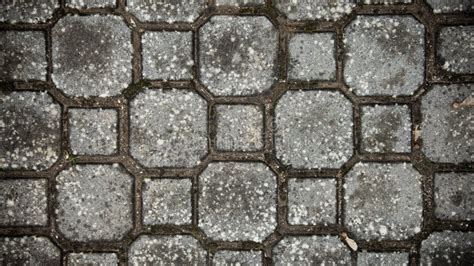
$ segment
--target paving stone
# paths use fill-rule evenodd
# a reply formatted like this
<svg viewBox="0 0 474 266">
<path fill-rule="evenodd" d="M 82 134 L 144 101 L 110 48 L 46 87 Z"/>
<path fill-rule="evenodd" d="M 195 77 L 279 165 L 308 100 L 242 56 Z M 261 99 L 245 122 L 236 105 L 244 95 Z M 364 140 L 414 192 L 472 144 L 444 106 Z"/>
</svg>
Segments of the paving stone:
<svg viewBox="0 0 474 266">
<path fill-rule="evenodd" d="M 114 154 L 117 150 L 117 140 L 118 136 L 117 131 L 117 119 L 118 115 L 116 110 L 112 109 L 69 109 L 70 136 L 69 141 L 73 154 L 82 154 L 95 155 L 93 154 L 105 155 Z"/>
<path fill-rule="evenodd" d="M 0 5 L 0 22 L 19 23 L 17 22 L 29 23 L 33 23 L 44 22 L 52 17 L 54 10 L 59 7 L 59 1 L 53 0 L 37 0 L 33 1 L 17 0 L 5 0 L 7 1 L 2 1 L 2 5 Z"/>
<path fill-rule="evenodd" d="M 351 255 L 349 249 L 335 236 L 290 236 L 282 239 L 273 249 L 273 261 L 275 265 L 349 265 L 351 261 Z"/>
<path fill-rule="evenodd" d="M 8 179 L 4 180 L 0 180 L 0 226 L 16 226 L 20 225 L 33 226 L 43 226 L 47 225 L 47 181 L 44 179 Z"/>
<path fill-rule="evenodd" d="M 131 119 L 130 123 L 131 131 L 131 152 L 134 158 L 147 167 L 191 167 L 197 165 L 207 152 L 207 105 L 206 101 L 193 91 L 182 89 L 162 90 L 164 89 L 149 89 L 138 95 L 131 103 Z"/>
<path fill-rule="evenodd" d="M 129 259 L 129 265 L 141 265 L 145 264 L 160 265 L 206 265 L 207 261 L 206 257 L 207 253 L 196 239 L 191 236 L 186 235 L 166 236 L 157 236 L 141 235 L 131 245 L 128 253 Z"/>
<path fill-rule="evenodd" d="M 219 6 L 231 5 L 232 6 L 247 6 L 263 4 L 265 3 L 264 0 L 216 0 L 216 5 Z"/>
<path fill-rule="evenodd" d="M 344 42 L 345 46 L 344 77 L 347 85 L 359 95 L 411 95 L 422 84 L 424 75 L 424 26 L 411 16 L 359 16 L 346 27 Z"/>
<path fill-rule="evenodd" d="M 474 45 L 470 45 L 474 43 L 474 25 L 469 26 L 445 27 L 441 28 L 440 32 L 438 50 L 438 56 L 443 69 L 453 72 L 460 73 L 474 73 Z"/>
<path fill-rule="evenodd" d="M 77 165 L 61 172 L 56 179 L 57 198 L 58 204 L 56 211 L 58 229 L 68 239 L 81 242 L 102 240 L 107 241 L 120 240 L 132 227 L 132 193 L 133 179 L 120 165 Z"/>
<path fill-rule="evenodd" d="M 58 21 L 52 30 L 53 80 L 56 86 L 71 96 L 99 96 L 103 97 L 119 94 L 131 81 L 131 65 L 132 57 L 131 32 L 121 17 L 109 15 L 92 15 L 88 16 L 67 16 Z"/>
<path fill-rule="evenodd" d="M 143 222 L 145 225 L 166 224 L 175 224 L 179 225 L 186 224 L 191 224 L 191 216 L 192 212 L 191 207 L 191 188 L 192 184 L 189 179 L 145 179 L 143 190 Z"/>
<path fill-rule="evenodd" d="M 377 153 L 392 152 L 402 153 L 411 151 L 411 125 L 410 110 L 408 106 L 404 105 L 377 105 L 373 106 L 362 106 L 361 122 L 362 120 L 361 127 L 362 136 L 361 149 L 365 152 Z"/>
<path fill-rule="evenodd" d="M 194 64 L 193 57 L 193 44 L 192 40 L 193 36 L 192 32 L 145 32 L 142 37 L 143 53 L 142 51 L 143 61 L 143 78 L 150 79 L 179 80 L 192 78 L 192 68 Z"/>
<path fill-rule="evenodd" d="M 216 125 L 217 129 L 216 136 L 216 145 L 218 150 L 237 151 L 254 151 L 263 148 L 263 116 L 261 108 L 255 105 L 217 105 L 216 108 L 217 120 Z"/>
<path fill-rule="evenodd" d="M 276 72 L 277 68 L 276 59 L 278 39 L 277 31 L 269 20 L 262 16 L 214 16 L 199 30 L 200 40 L 199 46 L 200 68 L 200 78 L 203 84 L 215 95 L 247 95 L 260 93 L 270 88 L 276 80 Z"/>
<path fill-rule="evenodd" d="M 421 243 L 420 258 L 420 265 L 471 265 L 474 260 L 474 232 L 462 232 L 445 231 L 441 232 L 434 232 L 426 239 Z"/>
<path fill-rule="evenodd" d="M 262 265 L 262 253 L 259 251 L 235 251 L 224 250 L 216 252 L 213 258 L 212 265 L 220 266 L 227 265 L 255 266 L 259 266 Z"/>
<path fill-rule="evenodd" d="M 0 31 L 0 80 L 46 80 L 46 70 L 47 64 L 46 59 L 45 36 L 43 32 L 39 31 Z"/>
<path fill-rule="evenodd" d="M 474 173 L 437 173 L 434 175 L 435 195 L 435 214 L 437 218 L 453 220 L 467 220 L 469 221 L 474 220 Z"/>
<path fill-rule="evenodd" d="M 60 118 L 61 108 L 52 97 L 45 92 L 16 91 L 10 92 L 4 91 L 0 91 L 0 151 L 0 168 L 42 170 L 49 168 L 58 159 L 60 152 Z"/>
<path fill-rule="evenodd" d="M 357 265 L 361 266 L 378 265 L 409 265 L 409 254 L 405 252 L 393 252 L 389 253 L 375 252 L 371 252 L 363 251 L 358 253 L 357 261 Z"/>
<path fill-rule="evenodd" d="M 406 239 L 421 231 L 422 217 L 422 186 L 421 182 L 422 176 L 411 165 L 403 163 L 357 163 L 346 176 L 346 182 L 344 186 L 345 192 L 344 200 L 346 205 L 345 212 L 345 221 L 346 225 L 351 232 L 355 234 L 358 239 L 370 240 L 381 239 L 399 240 Z"/>
<path fill-rule="evenodd" d="M 302 224 L 307 225 L 326 224 L 334 224 L 336 216 L 336 182 L 332 179 L 303 179 L 291 178 L 288 183 L 288 206 L 289 210 L 288 215 L 288 220 L 290 224 Z"/>
<path fill-rule="evenodd" d="M 207 0 L 164 0 L 160 1 L 140 0 L 127 0 L 127 10 L 134 15 L 141 21 L 146 22 L 151 22 L 164 21 L 170 23 L 179 21 L 182 22 L 194 22 L 199 16 L 207 7 Z"/>
<path fill-rule="evenodd" d="M 414 2 L 411 0 L 358 0 L 359 3 L 368 4 L 383 4 L 387 5 L 388 4 L 408 4 Z"/>
<path fill-rule="evenodd" d="M 82 266 L 86 265 L 113 266 L 118 265 L 118 259 L 116 253 L 72 253 L 67 255 L 67 266 Z"/>
<path fill-rule="evenodd" d="M 61 265 L 60 258 L 60 251 L 48 238 L 31 236 L 27 236 L 23 237 L 0 237 L 0 265 L 40 265 L 57 266 Z"/>
<path fill-rule="evenodd" d="M 274 2 L 276 8 L 286 15 L 288 19 L 293 20 L 337 20 L 346 15 L 350 14 L 355 6 L 354 0 L 319 0 L 315 1 L 295 0 L 275 0 Z"/>
<path fill-rule="evenodd" d="M 460 11 L 466 12 L 470 12 L 474 11 L 474 3 L 470 0 L 427 0 L 427 2 L 433 9 L 434 13 L 443 13 L 462 12 Z"/>
<path fill-rule="evenodd" d="M 286 164 L 290 164 L 296 168 L 338 168 L 350 158 L 353 150 L 352 137 L 352 106 L 350 101 L 338 92 L 330 91 L 305 90 L 303 91 L 289 91 L 278 101 L 275 112 L 276 116 L 275 148 L 277 157 Z"/>
<path fill-rule="evenodd" d="M 216 162 L 208 165 L 199 178 L 199 225 L 207 235 L 214 240 L 235 241 L 250 241 L 261 242 L 276 228 L 276 176 L 267 166 L 262 163 Z"/>
<path fill-rule="evenodd" d="M 111 7 L 115 7 L 116 3 L 116 0 L 66 0 L 66 4 L 68 7 L 77 8 L 96 8 Z"/>
<path fill-rule="evenodd" d="M 305 80 L 335 80 L 336 74 L 336 70 L 335 45 L 334 41 L 335 37 L 335 33 L 316 33 L 312 34 L 296 34 L 290 38 L 289 45 L 289 54 L 290 54 L 288 75 L 290 79 Z"/>
<path fill-rule="evenodd" d="M 436 162 L 445 162 L 458 163 L 462 162 L 473 161 L 474 157 L 474 129 L 470 126 L 474 121 L 474 110 L 468 106 L 463 106 L 463 102 L 474 96 L 473 92 L 474 84 L 454 84 L 452 85 L 434 85 L 429 92 L 422 97 L 421 112 L 422 114 L 421 135 L 423 142 L 422 150 L 428 158 Z"/>
</svg>

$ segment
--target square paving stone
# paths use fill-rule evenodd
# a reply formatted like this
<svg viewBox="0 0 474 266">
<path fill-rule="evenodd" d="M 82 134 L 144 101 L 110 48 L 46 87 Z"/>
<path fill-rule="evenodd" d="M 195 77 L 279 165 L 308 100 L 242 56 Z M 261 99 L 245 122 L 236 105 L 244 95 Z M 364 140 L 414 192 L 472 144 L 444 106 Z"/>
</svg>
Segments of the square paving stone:
<svg viewBox="0 0 474 266">
<path fill-rule="evenodd" d="M 459 220 L 467 220 L 469 221 L 474 220 L 474 173 L 437 173 L 434 175 L 435 197 L 435 216 L 440 219 Z"/>
<path fill-rule="evenodd" d="M 288 201 L 289 215 L 288 219 L 289 223 L 297 225 L 300 224 L 309 225 L 324 224 L 326 225 L 335 223 L 336 215 L 336 182 L 332 179 L 321 179 L 307 178 L 303 179 L 291 178 L 288 183 Z"/>
<path fill-rule="evenodd" d="M 0 22 L 18 23 L 16 22 L 33 23 L 44 22 L 52 17 L 54 10 L 59 7 L 59 1 L 55 0 L 36 0 L 32 1 L 18 0 L 9 0 L 5 1 L 2 1 L 0 7 Z"/>
<path fill-rule="evenodd" d="M 384 265 L 409 265 L 409 254 L 405 252 L 393 252 L 389 253 L 375 252 L 371 252 L 363 251 L 358 253 L 357 260 L 357 265 L 360 266 Z"/>
<path fill-rule="evenodd" d="M 262 253 L 259 251 L 235 251 L 224 250 L 220 251 L 217 251 L 214 256 L 212 261 L 212 265 L 218 266 L 227 265 L 233 265 L 238 266 L 236 265 L 247 266 L 258 266 L 262 265 Z"/>
<path fill-rule="evenodd" d="M 44 179 L 8 179 L 0 181 L 0 225 L 5 226 L 16 226 L 20 225 L 31 226 L 45 226 L 47 223 L 47 181 Z"/>
<path fill-rule="evenodd" d="M 427 0 L 427 2 L 433 9 L 434 13 L 443 13 L 464 12 L 472 12 L 474 9 L 474 3 L 470 0 Z"/>
<path fill-rule="evenodd" d="M 247 6 L 252 5 L 263 4 L 265 3 L 264 0 L 216 0 L 216 5 L 219 6 L 229 5 L 236 6 Z"/>
<path fill-rule="evenodd" d="M 434 232 L 424 240 L 421 242 L 420 257 L 420 265 L 472 265 L 474 254 L 474 232 L 465 232 L 444 231 L 440 232 Z"/>
<path fill-rule="evenodd" d="M 191 207 L 191 188 L 192 184 L 189 179 L 145 179 L 143 190 L 143 221 L 145 225 L 168 224 L 175 224 L 179 225 L 186 224 L 191 224 L 191 216 L 192 212 Z"/>
<path fill-rule="evenodd" d="M 216 112 L 217 117 L 216 126 L 216 145 L 218 150 L 235 151 L 254 151 L 263 148 L 263 117 L 262 110 L 259 106 L 253 105 L 216 105 Z"/>
<path fill-rule="evenodd" d="M 46 60 L 45 33 L 41 31 L 0 31 L 0 80 L 46 80 L 46 70 L 47 64 Z"/>
<path fill-rule="evenodd" d="M 118 256 L 114 253 L 71 253 L 67 255 L 67 266 L 84 266 L 86 265 L 91 266 L 95 265 L 102 266 L 113 266 L 118 265 Z"/>
<path fill-rule="evenodd" d="M 438 51 L 437 51 L 440 62 L 439 62 L 443 69 L 457 73 L 474 73 L 474 44 L 474 24 L 469 26 L 461 26 L 445 27 L 441 28 L 439 38 Z"/>
<path fill-rule="evenodd" d="M 111 7 L 115 7 L 116 3 L 116 0 L 66 0 L 66 5 L 73 8 L 94 8 Z"/>
<path fill-rule="evenodd" d="M 193 56 L 193 51 L 192 32 L 169 32 L 164 31 L 160 32 L 145 32 L 142 37 L 143 73 L 144 78 L 149 79 L 179 80 L 192 78 L 192 66 L 194 65 Z"/>
<path fill-rule="evenodd" d="M 350 14 L 355 5 L 354 1 L 342 0 L 318 0 L 316 1 L 280 0 L 273 1 L 276 8 L 286 15 L 288 19 L 293 20 L 337 20 L 346 15 Z"/>
<path fill-rule="evenodd" d="M 336 76 L 336 70 L 335 37 L 335 33 L 315 33 L 311 34 L 297 34 L 291 37 L 289 43 L 289 52 L 290 56 L 289 63 L 289 78 L 293 79 L 310 81 L 311 80 L 334 80 Z"/>
<path fill-rule="evenodd" d="M 110 109 L 69 109 L 70 136 L 69 141 L 73 154 L 83 154 L 92 155 L 96 154 L 101 155 L 108 155 L 116 152 L 117 148 L 117 140 L 118 136 L 117 131 L 117 119 L 118 115 L 116 110 Z"/>
<path fill-rule="evenodd" d="M 150 22 L 164 21 L 170 23 L 179 21 L 182 22 L 192 22 L 198 18 L 199 14 L 205 10 L 207 6 L 207 0 L 168 0 L 164 1 L 136 0 L 127 0 L 127 10 L 138 18 L 140 21 L 145 22 L 152 21 Z"/>
<path fill-rule="evenodd" d="M 379 153 L 390 152 L 405 153 L 411 151 L 411 127 L 410 110 L 408 106 L 404 105 L 376 105 L 374 106 L 363 106 L 362 109 L 361 120 L 362 124 L 361 128 L 362 136 L 361 148 L 364 152 Z"/>
<path fill-rule="evenodd" d="M 423 83 L 425 58 L 424 45 L 424 37 L 425 31 L 424 26 L 413 17 L 409 16 L 359 16 L 345 28 L 344 39 L 345 48 L 344 71 L 345 82 L 357 95 L 411 95 Z"/>
<path fill-rule="evenodd" d="M 26 236 L 24 237 L 0 237 L 0 265 L 40 265 L 57 266 L 61 265 L 61 254 L 59 248 L 54 245 L 47 237 Z"/>
</svg>

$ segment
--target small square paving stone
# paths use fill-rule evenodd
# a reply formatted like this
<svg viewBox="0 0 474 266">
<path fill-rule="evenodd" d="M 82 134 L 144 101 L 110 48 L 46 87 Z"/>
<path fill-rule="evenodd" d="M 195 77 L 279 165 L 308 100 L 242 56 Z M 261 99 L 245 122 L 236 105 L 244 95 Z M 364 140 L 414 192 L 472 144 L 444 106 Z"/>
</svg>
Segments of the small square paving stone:
<svg viewBox="0 0 474 266">
<path fill-rule="evenodd" d="M 32 1 L 18 0 L 5 0 L 1 1 L 0 10 L 0 22 L 18 23 L 16 22 L 33 23 L 44 22 L 48 19 L 52 17 L 54 10 L 59 7 L 59 1 L 55 0 L 36 0 Z"/>
<path fill-rule="evenodd" d="M 87 265 L 92 266 L 92 265 L 105 266 L 114 266 L 118 265 L 118 256 L 114 253 L 71 253 L 67 255 L 67 266 L 83 266 Z"/>
<path fill-rule="evenodd" d="M 20 225 L 33 226 L 45 226 L 47 223 L 47 181 L 44 179 L 8 179 L 0 181 L 0 226 L 16 226 Z"/>
<path fill-rule="evenodd" d="M 191 181 L 188 179 L 144 179 L 143 196 L 143 222 L 145 225 L 168 224 L 174 224 L 178 225 L 187 224 L 191 224 L 191 216 L 192 212 L 191 207 Z"/>
<path fill-rule="evenodd" d="M 258 266 L 262 265 L 262 253 L 259 251 L 235 251 L 223 250 L 221 251 L 217 251 L 214 256 L 212 261 L 212 265 L 219 266 L 230 265 L 253 266 Z"/>
<path fill-rule="evenodd" d="M 131 32 L 121 17 L 110 15 L 91 15 L 87 16 L 66 16 L 59 20 L 52 29 L 52 49 L 53 69 L 52 78 L 57 87 L 70 96 L 99 96 L 104 97 L 118 94 L 129 85 L 131 81 L 132 55 Z"/>
<path fill-rule="evenodd" d="M 199 31 L 200 42 L 199 46 L 200 70 L 200 78 L 203 84 L 215 95 L 248 95 L 260 93 L 270 88 L 276 80 L 276 73 L 277 67 L 276 60 L 278 40 L 277 31 L 273 25 L 266 17 L 260 16 L 213 16 Z"/>
<path fill-rule="evenodd" d="M 196 239 L 189 235 L 163 236 L 158 236 L 142 235 L 137 238 L 130 246 L 128 254 L 129 260 L 129 265 L 207 265 L 207 253 Z"/>
<path fill-rule="evenodd" d="M 288 183 L 288 206 L 289 210 L 288 215 L 288 223 L 297 225 L 302 224 L 307 225 L 326 224 L 324 225 L 335 223 L 336 213 L 336 182 L 332 179 L 321 179 L 307 178 L 303 179 L 291 178 Z"/>
<path fill-rule="evenodd" d="M 48 168 L 54 164 L 58 158 L 60 153 L 60 118 L 61 108 L 51 96 L 45 92 L 17 91 L 0 91 L 0 152 L 0 168 L 39 170 L 43 170 Z"/>
<path fill-rule="evenodd" d="M 314 1 L 296 0 L 275 0 L 274 3 L 276 8 L 286 15 L 288 19 L 293 20 L 337 20 L 346 15 L 350 14 L 355 5 L 354 1 L 346 0 L 318 0 Z"/>
<path fill-rule="evenodd" d="M 360 266 L 384 265 L 409 265 L 409 254 L 405 252 L 393 252 L 389 253 L 375 252 L 371 252 L 363 251 L 358 253 L 357 258 L 357 265 Z"/>
<path fill-rule="evenodd" d="M 373 106 L 362 106 L 361 123 L 361 128 L 362 136 L 361 149 L 365 152 L 379 153 L 390 152 L 398 152 L 396 153 L 410 152 L 411 148 L 411 127 L 410 110 L 408 106 L 404 105 L 377 105 Z"/>
<path fill-rule="evenodd" d="M 45 33 L 40 31 L 0 31 L 0 80 L 46 80 L 46 69 L 47 65 L 46 58 L 45 37 Z"/>
<path fill-rule="evenodd" d="M 423 143 L 422 150 L 427 157 L 433 161 L 447 163 L 457 163 L 473 161 L 474 157 L 474 129 L 472 125 L 474 122 L 474 109 L 470 106 L 463 106 L 464 103 L 474 96 L 474 84 L 454 84 L 452 85 L 434 85 L 428 93 L 422 96 L 421 110 L 422 116 L 421 131 L 421 136 Z"/>
<path fill-rule="evenodd" d="M 349 265 L 351 262 L 351 255 L 350 251 L 340 240 L 337 236 L 292 236 L 284 238 L 273 247 L 273 261 L 276 266 L 291 265 Z"/>
<path fill-rule="evenodd" d="M 346 176 L 346 182 L 344 186 L 345 192 L 344 200 L 345 202 L 345 223 L 349 230 L 356 235 L 358 239 L 370 240 L 381 239 L 399 240 L 406 239 L 421 231 L 422 215 L 422 193 L 421 174 L 417 172 L 413 166 L 403 163 L 357 163 Z"/>
<path fill-rule="evenodd" d="M 443 231 L 441 232 L 434 232 L 424 240 L 421 242 L 420 259 L 420 265 L 471 265 L 474 260 L 474 232 L 465 232 Z"/>
<path fill-rule="evenodd" d="M 474 3 L 470 0 L 427 0 L 427 2 L 433 9 L 434 13 L 443 13 L 464 12 L 473 12 L 474 10 Z"/>
<path fill-rule="evenodd" d="M 216 126 L 216 145 L 218 150 L 235 151 L 253 151 L 261 149 L 263 146 L 263 116 L 261 108 L 255 105 L 217 105 L 216 108 L 217 119 Z"/>
<path fill-rule="evenodd" d="M 467 220 L 469 221 L 474 220 L 474 173 L 435 173 L 434 177 L 435 195 L 435 216 L 440 219 L 459 220 Z"/>
<path fill-rule="evenodd" d="M 207 236 L 215 240 L 234 241 L 250 241 L 261 242 L 276 228 L 276 176 L 264 163 L 222 162 L 217 162 L 209 164 L 199 177 L 199 227 L 203 229 Z"/>
<path fill-rule="evenodd" d="M 66 0 L 66 4 L 68 7 L 77 8 L 95 8 L 110 7 L 114 7 L 116 4 L 116 0 Z"/>
<path fill-rule="evenodd" d="M 346 27 L 344 35 L 345 50 L 344 71 L 344 78 L 349 87 L 359 95 L 411 95 L 422 84 L 424 75 L 424 32 L 424 26 L 413 17 L 409 16 L 359 16 Z"/>
<path fill-rule="evenodd" d="M 58 203 L 55 211 L 56 215 L 56 220 L 59 231 L 67 238 L 71 240 L 83 242 L 88 241 L 97 241 L 101 240 L 105 241 L 120 240 L 132 227 L 132 193 L 133 179 L 120 165 L 94 165 L 77 165 L 63 171 L 56 177 L 57 201 Z"/>
<path fill-rule="evenodd" d="M 117 111 L 112 109 L 69 109 L 70 136 L 69 140 L 71 149 L 74 154 L 83 154 L 92 155 L 96 154 L 103 155 L 108 155 L 117 151 Z"/>
<path fill-rule="evenodd" d="M 232 6 L 245 6 L 262 4 L 266 3 L 263 1 L 265 0 L 216 0 L 216 5 L 219 6 L 231 5 Z"/>
<path fill-rule="evenodd" d="M 163 31 L 161 32 L 145 32 L 142 37 L 143 75 L 145 79 L 156 79 L 173 80 L 192 79 L 192 67 L 194 63 L 193 58 L 193 51 L 192 32 L 169 32 Z"/>
<path fill-rule="evenodd" d="M 296 168 L 337 168 L 342 166 L 351 156 L 353 152 L 352 127 L 352 103 L 340 93 L 333 91 L 301 90 L 303 91 L 289 91 L 281 97 L 276 106 L 276 118 L 275 147 L 277 156 L 283 163 L 291 165 Z"/>
<path fill-rule="evenodd" d="M 164 21 L 170 23 L 179 21 L 182 22 L 192 22 L 197 19 L 201 12 L 203 12 L 207 7 L 207 0 L 164 0 L 159 1 L 141 0 L 127 0 L 127 10 L 138 18 L 141 22 L 150 22 Z"/>
<path fill-rule="evenodd" d="M 289 43 L 289 52 L 290 56 L 289 63 L 289 78 L 293 79 L 310 81 L 311 80 L 334 80 L 336 73 L 335 45 L 334 41 L 335 35 L 334 33 L 313 33 L 311 34 L 297 34 L 291 37 Z"/>
<path fill-rule="evenodd" d="M 438 50 L 438 55 L 441 67 L 448 71 L 458 73 L 474 73 L 474 24 L 469 26 L 461 26 L 445 27 L 441 28 L 440 32 Z"/>
<path fill-rule="evenodd" d="M 0 237 L 0 265 L 40 265 L 57 266 L 61 265 L 61 257 L 59 248 L 54 245 L 47 237 L 26 236 L 24 237 Z"/>
<path fill-rule="evenodd" d="M 197 165 L 200 161 L 207 153 L 207 105 L 206 101 L 193 91 L 185 89 L 174 89 L 170 90 L 158 89 L 148 89 L 135 97 L 130 104 L 131 155 L 146 167 L 191 167 Z"/>
</svg>

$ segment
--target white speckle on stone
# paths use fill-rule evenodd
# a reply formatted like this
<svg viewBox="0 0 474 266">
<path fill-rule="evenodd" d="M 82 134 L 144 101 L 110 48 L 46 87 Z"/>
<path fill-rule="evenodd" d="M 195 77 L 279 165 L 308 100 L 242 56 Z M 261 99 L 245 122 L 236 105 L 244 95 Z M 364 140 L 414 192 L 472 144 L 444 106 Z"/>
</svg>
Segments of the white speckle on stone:
<svg viewBox="0 0 474 266">
<path fill-rule="evenodd" d="M 469 26 L 458 26 L 442 27 L 440 31 L 438 50 L 437 51 L 440 62 L 442 64 L 442 68 L 448 71 L 458 73 L 474 73 L 474 24 Z"/>
</svg>

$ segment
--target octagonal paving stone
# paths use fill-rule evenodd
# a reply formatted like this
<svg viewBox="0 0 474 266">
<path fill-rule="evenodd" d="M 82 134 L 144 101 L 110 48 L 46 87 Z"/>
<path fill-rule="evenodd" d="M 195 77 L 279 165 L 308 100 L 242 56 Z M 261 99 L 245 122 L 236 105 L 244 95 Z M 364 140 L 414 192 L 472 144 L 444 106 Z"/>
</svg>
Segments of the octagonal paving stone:
<svg viewBox="0 0 474 266">
<path fill-rule="evenodd" d="M 398 265 L 409 266 L 409 253 L 405 252 L 368 252 L 364 250 L 364 251 L 358 253 L 357 258 L 357 265 L 360 266 L 383 265 Z"/>
<path fill-rule="evenodd" d="M 146 167 L 192 167 L 198 164 L 207 153 L 207 104 L 205 100 L 199 96 L 196 92 L 185 89 L 174 89 L 170 90 L 160 89 L 148 89 L 134 98 L 130 104 L 130 115 L 131 119 L 130 124 L 131 136 L 130 143 L 132 156 Z"/>
<path fill-rule="evenodd" d="M 416 171 L 413 166 L 403 163 L 357 163 L 349 172 L 345 178 L 346 182 L 344 186 L 345 192 L 344 200 L 345 204 L 345 223 L 349 230 L 359 239 L 369 240 L 382 239 L 398 240 L 407 239 L 421 231 L 422 217 L 422 191 L 421 174 Z"/>
<path fill-rule="evenodd" d="M 424 26 L 414 18 L 410 16 L 359 16 L 345 28 L 344 39 L 345 46 L 344 75 L 345 81 L 352 90 L 359 95 L 411 95 L 422 84 L 424 76 L 424 31 Z"/>
<path fill-rule="evenodd" d="M 421 127 L 422 132 L 421 136 L 423 143 L 422 150 L 427 157 L 433 161 L 445 163 L 451 163 L 472 162 L 474 159 L 474 129 L 472 125 L 474 121 L 474 109 L 470 106 L 463 105 L 471 98 L 474 97 L 474 84 L 454 84 L 452 85 L 434 85 L 428 93 L 422 96 L 421 105 L 422 120 Z"/>
<path fill-rule="evenodd" d="M 212 265 L 218 266 L 229 265 L 233 265 L 238 266 L 236 265 L 247 266 L 258 266 L 262 265 L 262 252 L 258 251 L 238 251 L 224 250 L 220 250 L 215 253 L 212 260 Z"/>
<path fill-rule="evenodd" d="M 337 20 L 345 15 L 350 14 L 352 10 L 355 6 L 355 0 L 315 0 L 311 1 L 299 0 L 275 0 L 274 3 L 275 7 L 281 12 L 286 15 L 288 19 L 293 20 L 312 20 L 316 19 L 329 20 Z"/>
<path fill-rule="evenodd" d="M 339 168 L 350 158 L 353 152 L 352 127 L 352 103 L 340 93 L 335 91 L 301 90 L 303 91 L 287 91 L 277 103 L 275 110 L 276 119 L 275 146 L 277 156 L 283 163 L 291 165 L 296 168 Z"/>
<path fill-rule="evenodd" d="M 262 4 L 266 3 L 265 2 L 265 0 L 216 0 L 216 6 L 252 6 Z"/>
<path fill-rule="evenodd" d="M 118 256 L 114 253 L 71 253 L 67 255 L 67 266 L 95 266 L 93 265 L 102 266 L 118 266 Z"/>
<path fill-rule="evenodd" d="M 40 265 L 57 266 L 61 265 L 61 256 L 59 248 L 54 245 L 47 237 L 26 236 L 24 237 L 0 237 L 0 265 Z"/>
<path fill-rule="evenodd" d="M 350 265 L 351 261 L 351 255 L 350 251 L 341 241 L 337 236 L 287 236 L 273 247 L 273 261 L 275 266 L 286 265 Z"/>
<path fill-rule="evenodd" d="M 177 22 L 192 22 L 197 19 L 201 12 L 203 12 L 207 7 L 207 0 L 163 0 L 159 1 L 145 0 L 127 0 L 127 10 L 138 18 L 141 22 L 155 22 L 162 21 L 170 23 Z"/>
<path fill-rule="evenodd" d="M 56 8 L 59 8 L 59 1 L 55 0 L 36 0 L 32 1 L 18 0 L 7 0 L 1 2 L 0 9 L 0 22 L 4 22 L 15 23 L 19 22 L 28 23 L 33 23 L 44 22 L 53 16 L 53 13 Z"/>
<path fill-rule="evenodd" d="M 120 165 L 77 165 L 61 172 L 56 178 L 57 186 L 56 184 L 57 193 L 56 220 L 59 231 L 67 238 L 73 241 L 85 242 L 86 241 L 97 241 L 101 240 L 108 241 L 120 240 L 132 227 L 132 193 L 133 179 Z"/>
<path fill-rule="evenodd" d="M 260 93 L 270 88 L 276 80 L 276 73 L 277 67 L 276 60 L 278 41 L 277 31 L 269 20 L 262 16 L 214 16 L 199 30 L 200 40 L 199 47 L 200 69 L 200 80 L 214 95 L 247 95 Z"/>
<path fill-rule="evenodd" d="M 199 227 L 211 238 L 215 240 L 234 241 L 250 241 L 261 242 L 276 228 L 276 176 L 264 163 L 222 162 L 217 162 L 209 164 L 199 177 Z"/>
<path fill-rule="evenodd" d="M 70 96 L 109 96 L 118 94 L 131 83 L 132 53 L 131 32 L 121 17 L 109 15 L 92 15 L 88 16 L 66 16 L 59 20 L 52 29 L 52 45 L 53 67 L 52 78 L 57 87 Z"/>
<path fill-rule="evenodd" d="M 65 0 L 68 7 L 76 8 L 80 9 L 81 8 L 98 8 L 111 7 L 115 7 L 116 3 L 116 0 Z"/>
<path fill-rule="evenodd" d="M 437 54 L 442 68 L 448 71 L 458 73 L 474 73 L 474 44 L 474 25 L 469 25 L 467 26 L 456 26 L 442 27 L 439 34 Z"/>
<path fill-rule="evenodd" d="M 424 266 L 433 265 L 471 265 L 474 260 L 474 232 L 465 232 L 443 231 L 441 232 L 433 232 L 421 243 L 420 256 L 420 265 Z"/>
<path fill-rule="evenodd" d="M 130 246 L 128 256 L 129 260 L 127 265 L 195 265 L 207 265 L 207 253 L 200 244 L 194 237 L 187 235 L 163 236 L 140 235 Z"/>
<path fill-rule="evenodd" d="M 49 168 L 58 159 L 60 152 L 60 118 L 61 108 L 51 96 L 45 92 L 17 91 L 0 91 L 0 151 L 0 168 L 5 169 L 16 169 L 43 170 Z"/>
<path fill-rule="evenodd" d="M 464 12 L 473 12 L 474 10 L 474 4 L 472 0 L 426 0 L 429 5 L 433 8 L 433 12 L 436 13 L 443 13 Z"/>
</svg>

